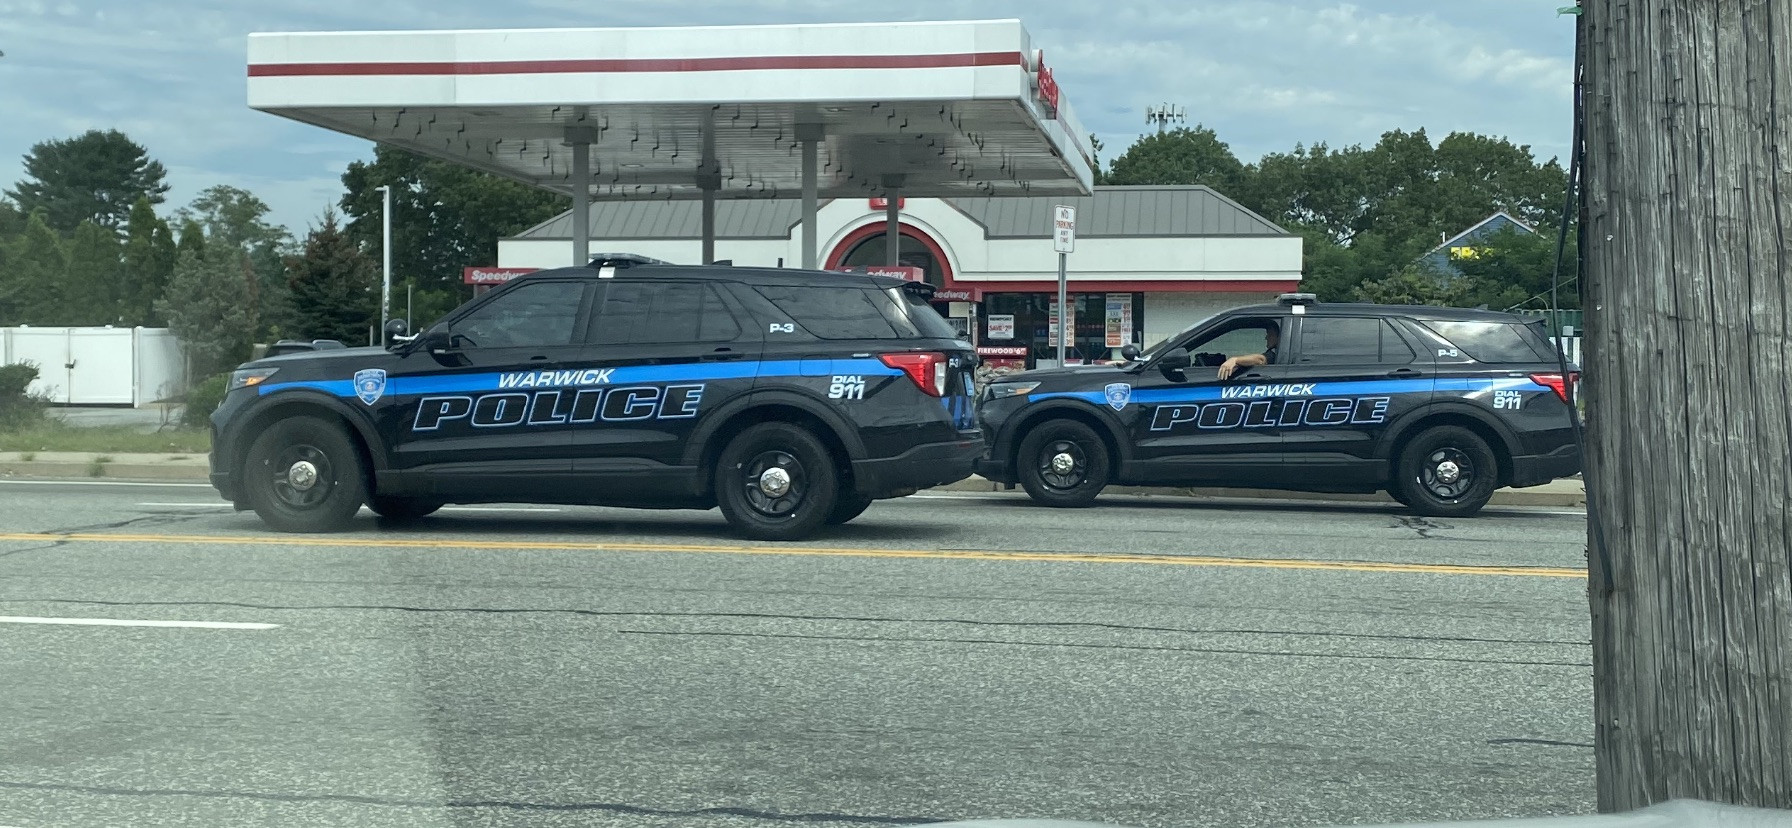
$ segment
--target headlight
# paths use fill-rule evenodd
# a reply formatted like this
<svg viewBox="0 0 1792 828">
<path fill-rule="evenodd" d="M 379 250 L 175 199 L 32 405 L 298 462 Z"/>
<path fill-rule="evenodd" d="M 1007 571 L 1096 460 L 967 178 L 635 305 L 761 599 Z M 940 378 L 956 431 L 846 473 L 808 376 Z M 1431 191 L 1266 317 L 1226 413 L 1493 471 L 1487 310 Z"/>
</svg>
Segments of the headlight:
<svg viewBox="0 0 1792 828">
<path fill-rule="evenodd" d="M 261 384 L 277 372 L 278 368 L 252 368 L 250 369 L 239 369 L 232 372 L 228 384 L 227 391 L 232 391 Z"/>
<path fill-rule="evenodd" d="M 1030 393 L 1039 386 L 1040 382 L 1014 382 L 1010 383 L 998 383 L 990 385 L 988 399 L 997 400 L 1015 396 L 1025 395 Z"/>
</svg>

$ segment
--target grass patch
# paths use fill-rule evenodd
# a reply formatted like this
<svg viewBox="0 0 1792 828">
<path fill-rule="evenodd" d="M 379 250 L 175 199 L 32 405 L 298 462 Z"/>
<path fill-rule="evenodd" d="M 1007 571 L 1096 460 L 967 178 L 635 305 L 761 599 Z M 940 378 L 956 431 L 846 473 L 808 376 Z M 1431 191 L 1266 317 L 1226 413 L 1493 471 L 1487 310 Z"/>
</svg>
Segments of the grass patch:
<svg viewBox="0 0 1792 828">
<path fill-rule="evenodd" d="M 88 476 L 97 478 L 103 476 L 105 464 L 112 462 L 113 458 L 109 456 L 102 455 L 94 459 L 88 468 Z"/>
<path fill-rule="evenodd" d="M 49 419 L 17 430 L 0 430 L 0 452 L 87 452 L 176 454 L 206 454 L 210 449 L 209 429 L 169 428 L 153 432 L 145 432 L 124 426 L 74 427 Z"/>
<path fill-rule="evenodd" d="M 20 459 L 25 462 L 30 462 L 36 460 L 36 454 L 33 452 L 25 452 L 21 454 Z"/>
</svg>

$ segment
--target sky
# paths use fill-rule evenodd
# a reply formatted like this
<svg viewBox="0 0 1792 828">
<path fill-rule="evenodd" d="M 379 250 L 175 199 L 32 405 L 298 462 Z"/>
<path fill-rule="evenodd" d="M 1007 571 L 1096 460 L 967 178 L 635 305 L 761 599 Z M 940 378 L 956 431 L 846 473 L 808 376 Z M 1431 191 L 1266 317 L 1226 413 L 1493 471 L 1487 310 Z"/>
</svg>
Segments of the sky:
<svg viewBox="0 0 1792 828">
<path fill-rule="evenodd" d="M 1058 0 L 905 0 L 900 3 L 823 0 L 382 0 L 0 0 L 0 186 L 9 188 L 22 177 L 22 157 L 35 142 L 116 127 L 144 146 L 168 168 L 168 214 L 214 183 L 253 191 L 272 207 L 270 219 L 302 235 L 342 194 L 340 175 L 351 161 L 372 157 L 372 144 L 248 109 L 245 102 L 246 34 L 264 31 L 299 31 L 739 24 L 1021 18 L 1083 123 L 1107 146 L 1105 161 L 1150 129 L 1145 109 L 1163 103 L 1184 107 L 1188 124 L 1209 126 L 1246 162 L 1302 144 L 1371 144 L 1386 130 L 1425 128 L 1435 140 L 1455 130 L 1493 134 L 1530 147 L 1540 159 L 1564 156 L 1570 136 L 1573 19 L 1556 13 L 1568 0 L 1108 0 L 1093 3 Z"/>
</svg>

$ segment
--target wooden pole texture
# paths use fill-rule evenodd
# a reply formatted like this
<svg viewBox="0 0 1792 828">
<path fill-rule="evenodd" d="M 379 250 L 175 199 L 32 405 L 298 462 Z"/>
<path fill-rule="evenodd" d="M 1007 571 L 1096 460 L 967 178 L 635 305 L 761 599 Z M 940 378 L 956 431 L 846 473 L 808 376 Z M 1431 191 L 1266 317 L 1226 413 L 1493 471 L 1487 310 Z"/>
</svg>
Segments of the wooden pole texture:
<svg viewBox="0 0 1792 828">
<path fill-rule="evenodd" d="M 1596 513 L 1590 555 L 1599 807 L 1622 811 L 1675 797 L 1792 809 L 1792 485 L 1792 340 L 1788 340 L 1792 282 L 1792 1 L 1788 0 L 1583 0 L 1586 99 L 1585 196 L 1582 215 L 1586 316 L 1587 476 Z"/>
</svg>

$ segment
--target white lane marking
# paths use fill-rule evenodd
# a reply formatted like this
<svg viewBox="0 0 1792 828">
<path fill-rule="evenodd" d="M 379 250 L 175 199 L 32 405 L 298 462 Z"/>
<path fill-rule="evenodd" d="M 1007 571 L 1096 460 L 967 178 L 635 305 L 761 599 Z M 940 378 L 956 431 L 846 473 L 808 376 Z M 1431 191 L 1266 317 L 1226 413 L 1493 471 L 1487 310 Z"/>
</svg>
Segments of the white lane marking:
<svg viewBox="0 0 1792 828">
<path fill-rule="evenodd" d="M 124 487 L 161 487 L 212 488 L 210 483 L 135 482 L 123 481 L 74 481 L 1 479 L 0 484 L 28 486 L 101 486 Z"/>
<path fill-rule="evenodd" d="M 225 502 L 212 503 L 206 502 L 138 502 L 136 506 L 159 507 L 183 507 L 219 509 L 224 508 L 234 508 L 233 504 Z"/>
<path fill-rule="evenodd" d="M 279 628 L 279 624 L 237 622 L 138 620 L 120 619 L 30 617 L 11 616 L 0 616 L 0 623 L 59 625 L 187 628 L 217 629 L 264 630 Z"/>
</svg>

